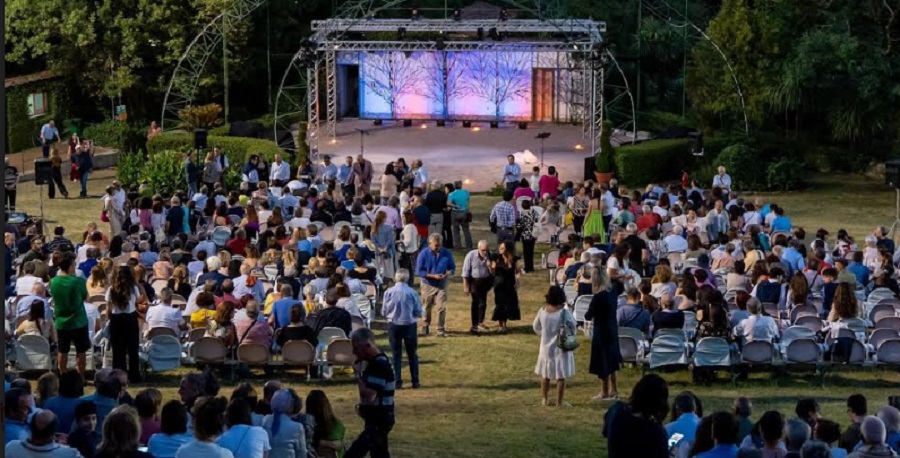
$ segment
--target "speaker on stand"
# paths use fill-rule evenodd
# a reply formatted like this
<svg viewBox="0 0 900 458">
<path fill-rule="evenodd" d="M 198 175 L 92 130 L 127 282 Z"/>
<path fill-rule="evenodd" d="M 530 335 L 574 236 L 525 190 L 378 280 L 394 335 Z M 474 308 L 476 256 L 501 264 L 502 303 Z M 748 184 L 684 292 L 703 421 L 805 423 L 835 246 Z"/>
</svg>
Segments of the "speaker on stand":
<svg viewBox="0 0 900 458">
<path fill-rule="evenodd" d="M 207 149 L 208 133 L 207 129 L 194 129 L 194 148 L 198 150 L 203 150 Z"/>
</svg>

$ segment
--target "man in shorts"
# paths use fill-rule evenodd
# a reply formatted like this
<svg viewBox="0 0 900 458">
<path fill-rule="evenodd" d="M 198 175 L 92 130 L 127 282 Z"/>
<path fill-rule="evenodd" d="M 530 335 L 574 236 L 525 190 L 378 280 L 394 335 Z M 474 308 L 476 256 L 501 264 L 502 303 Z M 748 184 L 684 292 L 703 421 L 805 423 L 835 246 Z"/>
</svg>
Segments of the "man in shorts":
<svg viewBox="0 0 900 458">
<path fill-rule="evenodd" d="M 88 329 L 88 320 L 84 302 L 89 298 L 85 280 L 75 275 L 75 254 L 70 252 L 64 252 L 60 261 L 58 275 L 50 281 L 50 290 L 54 303 L 55 326 L 57 330 L 58 340 L 58 351 L 57 362 L 60 373 L 66 373 L 68 364 L 68 355 L 71 345 L 75 345 L 77 370 L 83 379 L 86 367 L 86 352 L 92 346 Z"/>
</svg>

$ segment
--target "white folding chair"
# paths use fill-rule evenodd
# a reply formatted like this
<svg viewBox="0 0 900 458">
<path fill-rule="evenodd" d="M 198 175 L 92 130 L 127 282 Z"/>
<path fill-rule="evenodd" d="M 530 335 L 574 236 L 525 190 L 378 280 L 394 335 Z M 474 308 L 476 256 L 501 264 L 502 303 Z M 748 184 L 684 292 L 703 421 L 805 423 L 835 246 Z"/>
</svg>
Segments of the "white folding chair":
<svg viewBox="0 0 900 458">
<path fill-rule="evenodd" d="M 758 341 L 752 341 L 743 345 L 741 352 L 741 359 L 743 363 L 754 365 L 770 365 L 774 363 L 775 357 L 775 348 L 773 344 L 767 341 L 760 340 Z"/>
<path fill-rule="evenodd" d="M 153 372 L 162 372 L 177 369 L 181 367 L 182 353 L 182 345 L 178 338 L 171 335 L 159 335 L 153 336 L 145 346 L 146 360 L 147 364 Z"/>
<path fill-rule="evenodd" d="M 807 328 L 814 332 L 818 332 L 822 330 L 824 326 L 822 320 L 817 316 L 811 316 L 807 315 L 798 317 L 794 323 L 794 326 L 798 326 L 802 327 Z"/>
<path fill-rule="evenodd" d="M 325 327 L 319 332 L 318 337 L 318 341 L 322 344 L 326 345 L 332 341 L 338 339 L 346 339 L 347 336 L 343 330 L 339 328 L 333 327 Z"/>
<path fill-rule="evenodd" d="M 876 365 L 890 365 L 900 367 L 900 339 L 890 339 L 881 343 L 876 352 L 875 359 Z"/>
<path fill-rule="evenodd" d="M 894 316 L 892 317 L 886 317 L 882 318 L 875 324 L 875 328 L 878 329 L 884 328 L 887 329 L 892 329 L 900 331 L 900 317 Z"/>
<path fill-rule="evenodd" d="M 815 340 L 816 336 L 815 332 L 809 328 L 795 325 L 784 330 L 780 342 L 781 353 L 785 354 L 788 348 L 793 341 L 803 339 L 808 339 Z"/>
<path fill-rule="evenodd" d="M 821 348 L 815 340 L 806 338 L 800 338 L 790 342 L 785 349 L 784 356 L 784 362 L 789 365 L 802 364 L 821 364 L 823 353 Z"/>
<path fill-rule="evenodd" d="M 649 366 L 651 369 L 664 366 L 677 365 L 688 365 L 687 348 L 686 341 L 682 332 L 681 336 L 668 334 L 658 335 L 651 344 L 649 354 Z"/>
<path fill-rule="evenodd" d="M 795 323 L 799 317 L 804 316 L 813 316 L 818 317 L 818 311 L 815 306 L 806 304 L 802 304 L 796 306 L 791 309 L 790 314 L 790 319 L 791 323 Z"/>
<path fill-rule="evenodd" d="M 724 339 L 717 337 L 706 337 L 699 340 L 695 347 L 693 357 L 694 366 L 699 367 L 729 367 L 732 365 L 731 348 L 728 342 Z"/>
<path fill-rule="evenodd" d="M 573 315 L 576 322 L 583 322 L 583 329 L 585 336 L 592 339 L 592 331 L 593 321 L 585 319 L 585 316 L 590 307 L 590 304 L 593 296 L 584 295 L 577 298 L 573 306 Z"/>
<path fill-rule="evenodd" d="M 50 352 L 50 346 L 49 341 L 42 336 L 38 335 L 24 335 L 17 338 L 16 343 L 16 365 L 18 369 L 23 371 L 30 370 L 52 370 L 53 363 Z"/>
<path fill-rule="evenodd" d="M 875 329 L 869 337 L 868 340 L 868 344 L 870 347 L 870 352 L 876 352 L 883 343 L 889 340 L 896 339 L 900 339 L 900 332 L 893 329 L 880 328 L 882 329 Z"/>
<path fill-rule="evenodd" d="M 311 376 L 311 367 L 315 365 L 316 361 L 316 351 L 310 343 L 304 340 L 293 340 L 285 343 L 281 351 L 282 361 L 285 366 L 291 365 L 305 367 L 307 374 L 307 381 L 309 381 Z"/>
</svg>

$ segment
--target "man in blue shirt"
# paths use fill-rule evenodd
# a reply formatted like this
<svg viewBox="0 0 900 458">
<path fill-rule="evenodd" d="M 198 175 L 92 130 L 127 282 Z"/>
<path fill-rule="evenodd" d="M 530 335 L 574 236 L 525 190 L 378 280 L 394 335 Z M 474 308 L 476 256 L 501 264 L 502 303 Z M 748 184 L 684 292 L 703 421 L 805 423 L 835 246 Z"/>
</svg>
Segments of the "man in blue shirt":
<svg viewBox="0 0 900 458">
<path fill-rule="evenodd" d="M 803 255 L 798 251 L 797 246 L 800 242 L 793 240 L 789 243 L 779 242 L 783 247 L 781 257 L 781 261 L 788 267 L 788 271 L 786 274 L 786 278 L 791 278 L 796 272 L 802 272 L 805 266 L 805 261 Z"/>
<path fill-rule="evenodd" d="M 671 446 L 676 446 L 682 442 L 691 443 L 695 440 L 697 428 L 700 422 L 700 417 L 695 414 L 696 408 L 696 402 L 694 396 L 689 393 L 682 393 L 676 397 L 673 404 L 677 417 L 676 421 L 666 424 L 665 427 L 671 442 L 674 434 L 679 434 L 681 438 L 673 443 L 670 442 Z"/>
<path fill-rule="evenodd" d="M 417 258 L 416 267 L 416 275 L 422 279 L 420 291 L 425 310 L 425 318 L 424 335 L 429 335 L 432 314 L 432 310 L 436 304 L 438 308 L 438 337 L 445 337 L 445 327 L 448 280 L 449 276 L 455 273 L 455 262 L 451 252 L 442 247 L 443 238 L 439 233 L 433 233 L 428 238 L 428 249 L 422 250 Z"/>
<path fill-rule="evenodd" d="M 48 158 L 50 149 L 55 138 L 58 142 L 63 142 L 55 125 L 55 121 L 52 119 L 41 127 L 40 135 L 42 146 L 42 153 L 44 158 Z"/>
<path fill-rule="evenodd" d="M 773 233 L 780 232 L 790 233 L 792 228 L 792 223 L 789 217 L 784 216 L 784 209 L 780 206 L 774 208 L 774 212 L 777 216 L 773 220 L 771 223 L 771 229 Z"/>
<path fill-rule="evenodd" d="M 857 251 L 853 253 L 853 259 L 847 267 L 847 270 L 855 275 L 858 286 L 865 288 L 868 286 L 870 273 L 868 268 L 862 263 L 864 255 L 863 251 Z"/>
<path fill-rule="evenodd" d="M 347 155 L 345 164 L 341 165 L 338 169 L 336 177 L 336 182 L 341 188 L 345 196 L 354 196 L 355 194 L 354 178 L 352 164 L 353 166 L 353 158 Z"/>
<path fill-rule="evenodd" d="M 417 348 L 417 319 L 421 318 L 423 314 L 422 304 L 418 295 L 408 284 L 410 275 L 408 270 L 400 268 L 395 274 L 395 285 L 384 292 L 382 312 L 388 322 L 388 336 L 393 356 L 393 365 L 397 389 L 402 387 L 401 371 L 402 349 L 406 348 L 413 388 L 419 388 L 419 378 Z"/>
<path fill-rule="evenodd" d="M 31 395 L 22 389 L 14 388 L 5 391 L 5 407 L 4 432 L 5 445 L 14 440 L 26 441 L 30 436 L 30 430 L 26 421 L 30 408 L 32 400 Z"/>
<path fill-rule="evenodd" d="M 515 163 L 515 158 L 512 154 L 507 156 L 508 163 L 504 166 L 503 175 L 503 179 L 507 190 L 514 191 L 519 185 L 521 178 L 521 169 L 519 165 Z"/>
<path fill-rule="evenodd" d="M 288 284 L 283 284 L 280 289 L 282 299 L 274 302 L 272 308 L 272 312 L 269 318 L 269 324 L 276 330 L 286 326 L 290 324 L 290 311 L 293 306 L 301 303 L 301 302 L 293 298 L 293 288 Z"/>
<path fill-rule="evenodd" d="M 712 429 L 712 433 L 715 445 L 712 449 L 706 452 L 696 455 L 697 458 L 733 458 L 737 456 L 738 449 L 737 444 L 738 425 L 734 415 L 728 412 L 716 412 L 711 415 Z"/>
</svg>

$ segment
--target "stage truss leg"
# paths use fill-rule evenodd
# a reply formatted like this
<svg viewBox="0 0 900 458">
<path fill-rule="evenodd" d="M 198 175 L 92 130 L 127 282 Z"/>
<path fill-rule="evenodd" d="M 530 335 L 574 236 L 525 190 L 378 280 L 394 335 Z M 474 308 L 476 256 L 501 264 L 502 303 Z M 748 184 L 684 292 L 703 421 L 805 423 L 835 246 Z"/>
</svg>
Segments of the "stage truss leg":
<svg viewBox="0 0 900 458">
<path fill-rule="evenodd" d="M 310 161 L 315 165 L 318 161 L 320 126 L 319 84 L 320 59 L 316 59 L 314 65 L 307 69 L 308 81 L 307 106 L 307 118 L 308 124 L 307 133 L 308 143 L 310 150 Z"/>
<path fill-rule="evenodd" d="M 604 97 L 603 93 L 605 80 L 605 71 L 602 62 L 592 62 L 591 87 L 590 100 L 591 98 L 590 111 L 590 122 L 588 131 L 591 141 L 591 151 L 594 156 L 602 153 L 602 147 L 601 138 L 603 134 L 604 124 Z"/>
<path fill-rule="evenodd" d="M 326 95 L 327 99 L 326 104 L 327 115 L 326 130 L 326 134 L 329 141 L 333 141 L 336 137 L 337 109 L 336 82 L 336 52 L 333 46 L 328 45 L 328 49 L 325 53 L 325 73 Z"/>
</svg>

